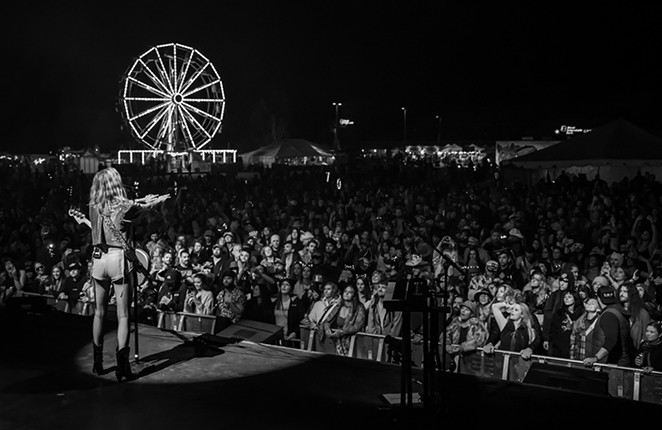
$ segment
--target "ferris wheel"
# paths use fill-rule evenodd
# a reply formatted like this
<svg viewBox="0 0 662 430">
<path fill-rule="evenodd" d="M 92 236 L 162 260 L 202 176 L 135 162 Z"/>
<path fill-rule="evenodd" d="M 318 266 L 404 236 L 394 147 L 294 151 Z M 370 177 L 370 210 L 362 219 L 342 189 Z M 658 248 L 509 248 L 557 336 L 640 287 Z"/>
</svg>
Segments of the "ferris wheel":
<svg viewBox="0 0 662 430">
<path fill-rule="evenodd" d="M 128 69 L 121 82 L 120 99 L 122 117 L 134 137 L 152 150 L 198 150 L 207 145 L 216 134 L 220 133 L 225 109 L 225 96 L 222 82 L 216 69 L 209 59 L 197 50 L 181 44 L 173 43 L 154 46 L 138 57 Z"/>
</svg>

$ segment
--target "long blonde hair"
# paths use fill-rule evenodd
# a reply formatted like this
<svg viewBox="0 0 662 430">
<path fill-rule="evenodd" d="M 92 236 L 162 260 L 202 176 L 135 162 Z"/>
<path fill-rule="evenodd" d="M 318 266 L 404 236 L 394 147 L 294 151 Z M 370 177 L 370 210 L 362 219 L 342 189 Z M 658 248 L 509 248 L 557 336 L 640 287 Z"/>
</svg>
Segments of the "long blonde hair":
<svg viewBox="0 0 662 430">
<path fill-rule="evenodd" d="M 127 199 L 127 195 L 123 185 L 120 173 L 114 167 L 107 167 L 97 172 L 94 177 L 90 191 L 90 197 L 89 202 L 90 206 L 96 206 L 101 213 L 107 213 L 110 208 Z"/>
<path fill-rule="evenodd" d="M 536 331 L 533 325 L 532 319 L 535 318 L 532 314 L 528 306 L 520 301 L 518 301 L 513 305 L 519 305 L 521 310 L 522 315 L 522 319 L 521 323 L 525 325 L 527 331 L 529 336 L 529 343 L 533 342 L 536 337 Z"/>
</svg>

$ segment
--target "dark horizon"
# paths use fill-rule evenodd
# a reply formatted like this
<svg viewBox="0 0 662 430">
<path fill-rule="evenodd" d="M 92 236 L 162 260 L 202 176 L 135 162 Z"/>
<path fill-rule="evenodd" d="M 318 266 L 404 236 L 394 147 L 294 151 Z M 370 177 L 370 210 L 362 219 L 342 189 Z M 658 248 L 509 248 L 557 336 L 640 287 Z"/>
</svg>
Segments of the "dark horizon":
<svg viewBox="0 0 662 430">
<path fill-rule="evenodd" d="M 369 4 L 347 2 L 313 5 L 300 1 L 281 3 L 255 1 L 205 7 L 115 8 L 69 9 L 47 4 L 38 9 L 25 5 L 11 5 L 5 60 L 12 64 L 4 69 L 7 95 L 3 151 L 26 153 L 51 151 L 63 146 L 81 149 L 97 145 L 106 151 L 119 149 L 120 145 L 140 147 L 121 131 L 121 115 L 116 111 L 120 79 L 133 60 L 154 45 L 177 42 L 195 48 L 209 58 L 222 77 L 227 103 L 222 132 L 208 147 L 247 150 L 257 146 L 255 119 L 257 107 L 262 103 L 287 126 L 287 135 L 326 144 L 333 142 L 334 102 L 341 102 L 340 117 L 353 120 L 355 125 L 340 131 L 343 144 L 375 140 L 402 140 L 404 132 L 403 106 L 407 107 L 407 141 L 437 141 L 440 114 L 442 140 L 491 140 L 551 137 L 562 124 L 591 129 L 621 118 L 660 136 L 657 104 L 662 90 L 657 82 L 662 62 L 658 24 L 661 5 L 634 5 L 625 9 L 602 5 L 599 11 L 587 6 L 554 9 L 450 6 L 431 1 L 413 4 L 391 1 Z"/>
</svg>

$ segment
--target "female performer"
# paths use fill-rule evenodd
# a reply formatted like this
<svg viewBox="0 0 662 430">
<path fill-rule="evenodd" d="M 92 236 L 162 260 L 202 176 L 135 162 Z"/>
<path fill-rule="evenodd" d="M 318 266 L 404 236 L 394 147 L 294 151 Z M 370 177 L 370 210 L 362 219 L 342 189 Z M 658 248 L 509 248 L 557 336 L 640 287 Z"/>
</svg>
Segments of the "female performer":
<svg viewBox="0 0 662 430">
<path fill-rule="evenodd" d="M 130 286 L 131 273 L 133 266 L 125 249 L 129 249 L 127 232 L 129 223 L 138 217 L 143 210 L 151 208 L 167 199 L 169 195 L 151 195 L 135 200 L 128 199 L 119 173 L 115 168 L 109 167 L 95 173 L 90 191 L 89 211 L 94 249 L 93 253 L 92 278 L 95 285 L 95 293 L 96 303 L 92 329 L 94 356 L 93 372 L 99 374 L 103 372 L 103 325 L 108 302 L 108 291 L 113 287 L 116 302 L 118 323 L 116 357 L 117 362 L 116 377 L 121 382 L 122 378 L 131 379 L 133 375 L 129 363 L 129 310 L 132 294 Z"/>
</svg>

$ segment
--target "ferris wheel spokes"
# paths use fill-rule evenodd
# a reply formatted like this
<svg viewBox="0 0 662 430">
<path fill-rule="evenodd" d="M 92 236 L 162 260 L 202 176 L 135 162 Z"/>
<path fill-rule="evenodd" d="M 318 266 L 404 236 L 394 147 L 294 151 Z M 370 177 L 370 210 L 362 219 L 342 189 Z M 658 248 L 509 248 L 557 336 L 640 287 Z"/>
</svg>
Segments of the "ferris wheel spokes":
<svg viewBox="0 0 662 430">
<path fill-rule="evenodd" d="M 135 115 L 134 116 L 129 118 L 129 121 L 132 122 L 155 111 L 159 109 L 164 108 L 167 106 L 167 101 L 164 101 L 164 102 L 158 105 L 152 107 Z"/>
<path fill-rule="evenodd" d="M 204 134 L 205 134 L 207 138 L 211 138 L 213 136 L 209 134 L 204 126 L 200 124 L 198 120 L 186 109 L 182 109 L 182 111 L 192 124 L 196 126 L 196 129 L 200 131 Z"/>
<path fill-rule="evenodd" d="M 174 95 L 175 91 L 173 87 L 171 80 L 170 82 L 170 77 L 166 69 L 161 56 L 158 49 L 155 50 L 155 51 L 158 61 L 158 62 L 156 67 L 162 77 L 163 81 L 168 85 L 169 94 Z M 158 66 L 159 64 L 161 67 L 160 69 Z"/>
<path fill-rule="evenodd" d="M 143 132 L 139 137 L 142 139 L 146 138 L 145 137 L 154 127 L 167 113 L 170 108 L 169 106 L 168 106 L 152 118 L 152 119 L 147 125 L 143 131 Z"/>
<path fill-rule="evenodd" d="M 183 69 L 179 78 L 179 85 L 177 89 L 180 93 L 182 90 L 184 79 L 189 69 L 193 56 L 194 55 L 190 54 Z"/>
<path fill-rule="evenodd" d="M 168 98 L 168 95 L 165 93 L 133 77 L 129 76 L 127 79 L 135 83 L 140 87 L 154 94 L 162 96 L 164 98 Z"/>
<path fill-rule="evenodd" d="M 210 87 L 216 84 L 222 82 L 218 79 L 196 88 L 183 94 L 182 93 L 182 97 L 187 97 L 190 95 Z"/>
<path fill-rule="evenodd" d="M 183 126 L 183 128 L 185 132 L 185 138 L 188 137 L 189 142 L 191 143 L 186 146 L 194 146 L 195 142 L 187 121 L 185 115 L 181 106 L 177 106 Z"/>
<path fill-rule="evenodd" d="M 164 97 L 168 97 L 168 90 L 164 84 L 145 62 L 143 61 L 141 56 L 138 61 L 142 64 L 144 72 L 156 86 L 160 89 L 161 93 Z"/>
<path fill-rule="evenodd" d="M 225 96 L 222 82 L 213 64 L 197 50 L 180 44 L 163 44 L 151 48 L 137 58 L 125 76 L 120 97 L 124 108 L 121 112 L 133 135 L 153 150 L 164 149 L 175 150 L 179 147 L 196 150 L 208 144 L 220 130 L 225 110 Z"/>
<path fill-rule="evenodd" d="M 203 67 L 196 71 L 188 81 L 181 87 L 180 92 L 186 92 L 188 89 L 193 83 L 204 71 L 210 63 L 207 61 L 204 65 Z"/>
</svg>

